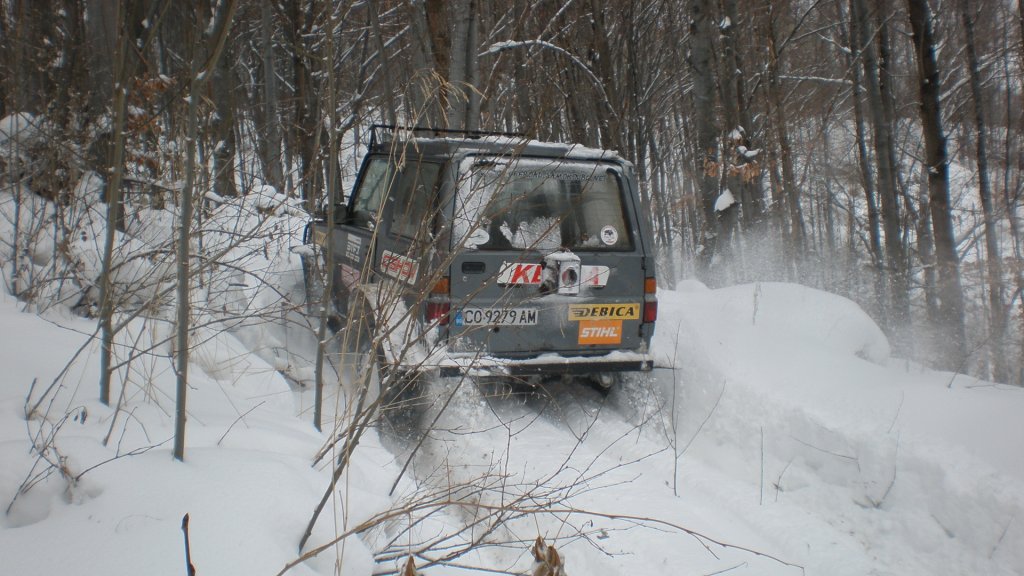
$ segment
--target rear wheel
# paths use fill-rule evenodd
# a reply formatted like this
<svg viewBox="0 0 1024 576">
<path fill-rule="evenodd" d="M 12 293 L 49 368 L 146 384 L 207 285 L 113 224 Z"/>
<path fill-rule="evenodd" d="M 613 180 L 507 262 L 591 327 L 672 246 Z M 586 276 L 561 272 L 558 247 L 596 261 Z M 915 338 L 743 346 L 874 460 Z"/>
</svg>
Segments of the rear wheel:
<svg viewBox="0 0 1024 576">
<path fill-rule="evenodd" d="M 350 301 L 343 340 L 343 347 L 349 371 L 357 385 L 368 387 L 364 405 L 369 406 L 377 402 L 379 414 L 390 423 L 403 422 L 410 420 L 420 402 L 423 391 L 421 385 L 425 377 L 420 371 L 396 366 L 388 360 L 377 332 L 374 311 L 365 298 L 353 296 Z"/>
</svg>

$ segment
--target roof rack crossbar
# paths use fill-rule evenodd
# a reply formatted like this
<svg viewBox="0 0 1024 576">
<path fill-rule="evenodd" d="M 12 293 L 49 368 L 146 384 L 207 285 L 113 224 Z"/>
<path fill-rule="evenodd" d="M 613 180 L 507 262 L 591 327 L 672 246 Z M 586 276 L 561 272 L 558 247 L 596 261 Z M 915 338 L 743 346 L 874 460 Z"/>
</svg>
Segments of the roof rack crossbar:
<svg viewBox="0 0 1024 576">
<path fill-rule="evenodd" d="M 379 124 L 373 124 L 370 128 L 370 147 L 374 148 L 376 144 L 386 142 L 382 134 L 378 138 L 378 131 L 395 134 L 401 131 L 412 133 L 413 135 L 422 134 L 441 137 L 451 135 L 472 139 L 476 139 L 491 136 L 500 136 L 514 138 L 526 138 L 525 134 L 514 132 L 505 132 L 474 130 L 468 130 L 428 127 Z"/>
</svg>

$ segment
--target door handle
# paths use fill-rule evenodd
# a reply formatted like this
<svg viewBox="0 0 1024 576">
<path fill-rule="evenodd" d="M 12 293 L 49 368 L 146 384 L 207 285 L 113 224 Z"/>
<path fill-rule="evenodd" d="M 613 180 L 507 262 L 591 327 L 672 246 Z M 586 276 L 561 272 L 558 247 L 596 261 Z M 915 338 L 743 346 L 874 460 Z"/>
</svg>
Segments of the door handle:
<svg viewBox="0 0 1024 576">
<path fill-rule="evenodd" d="M 474 261 L 464 261 L 461 265 L 461 269 L 462 273 L 473 274 L 479 274 L 485 272 L 486 266 L 484 262 Z"/>
</svg>

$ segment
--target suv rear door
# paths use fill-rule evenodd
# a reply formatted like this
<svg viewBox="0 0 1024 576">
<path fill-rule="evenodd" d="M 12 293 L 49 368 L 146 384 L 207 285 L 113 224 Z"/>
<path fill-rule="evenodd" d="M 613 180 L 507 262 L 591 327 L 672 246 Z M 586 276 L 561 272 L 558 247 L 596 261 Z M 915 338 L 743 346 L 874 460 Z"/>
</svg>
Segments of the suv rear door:
<svg viewBox="0 0 1024 576">
<path fill-rule="evenodd" d="M 624 167 L 616 162 L 572 160 L 561 158 L 513 158 L 483 155 L 467 157 L 460 165 L 455 204 L 452 241 L 450 346 L 457 352 L 474 352 L 512 358 L 530 357 L 549 352 L 570 355 L 602 354 L 614 350 L 639 350 L 643 345 L 640 324 L 643 312 L 644 280 L 644 255 L 635 207 L 629 197 Z M 576 266 L 576 278 L 565 270 Z"/>
</svg>

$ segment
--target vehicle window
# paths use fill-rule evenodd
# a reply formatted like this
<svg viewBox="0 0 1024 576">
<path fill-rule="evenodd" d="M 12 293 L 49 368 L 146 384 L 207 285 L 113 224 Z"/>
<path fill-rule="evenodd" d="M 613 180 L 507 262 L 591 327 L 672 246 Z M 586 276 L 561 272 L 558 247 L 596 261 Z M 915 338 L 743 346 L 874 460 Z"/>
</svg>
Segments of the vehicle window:
<svg viewBox="0 0 1024 576">
<path fill-rule="evenodd" d="M 370 159 L 351 204 L 352 224 L 373 230 L 378 223 L 383 202 L 390 202 L 393 207 L 391 214 L 391 233 L 413 237 L 423 228 L 424 221 L 432 212 L 432 200 L 440 170 L 440 165 L 408 160 L 403 166 L 397 166 L 386 157 Z"/>
<path fill-rule="evenodd" d="M 373 158 L 366 167 L 358 189 L 355 193 L 351 207 L 352 223 L 357 226 L 372 229 L 376 227 L 382 202 L 394 179 L 394 173 L 387 158 Z"/>
<path fill-rule="evenodd" d="M 394 206 L 392 213 L 391 233 L 413 238 L 425 230 L 430 230 L 433 213 L 432 201 L 440 169 L 440 165 L 420 162 L 410 162 L 400 172 L 392 195 Z"/>
<path fill-rule="evenodd" d="M 515 162 L 478 161 L 472 168 L 468 186 L 463 186 L 459 221 L 463 222 L 466 246 L 484 250 L 530 249 L 548 251 L 566 248 L 575 251 L 619 251 L 632 249 L 632 235 L 626 221 L 619 181 L 614 171 L 606 165 L 585 162 L 521 159 Z"/>
</svg>

